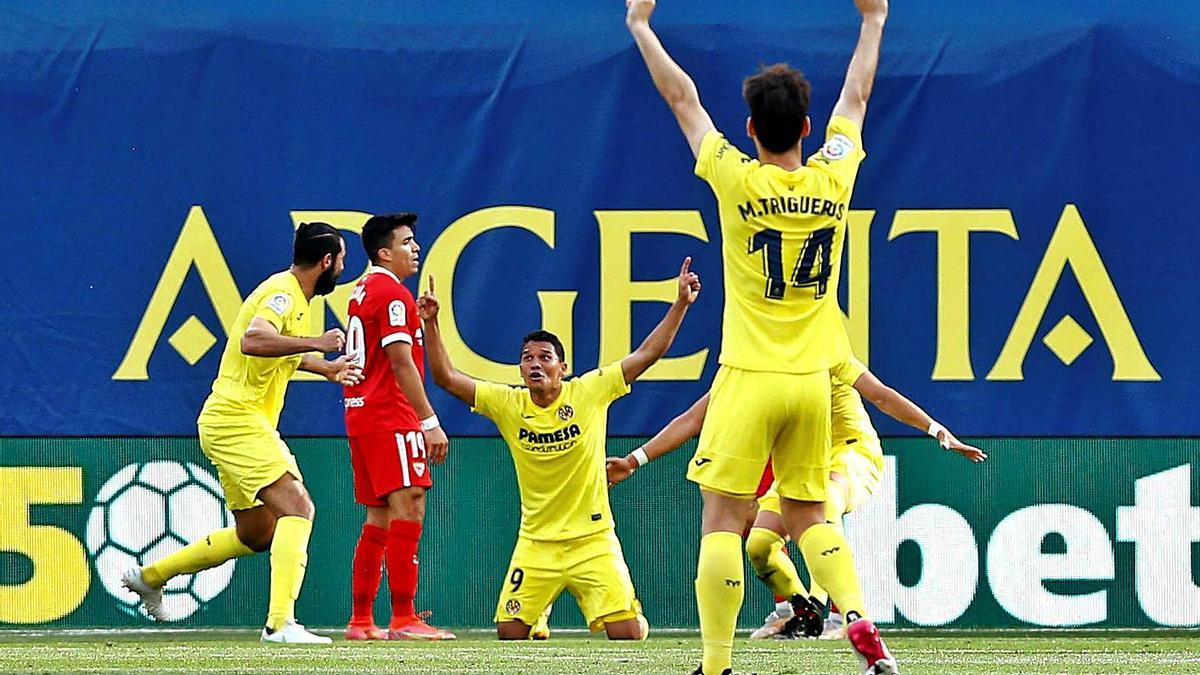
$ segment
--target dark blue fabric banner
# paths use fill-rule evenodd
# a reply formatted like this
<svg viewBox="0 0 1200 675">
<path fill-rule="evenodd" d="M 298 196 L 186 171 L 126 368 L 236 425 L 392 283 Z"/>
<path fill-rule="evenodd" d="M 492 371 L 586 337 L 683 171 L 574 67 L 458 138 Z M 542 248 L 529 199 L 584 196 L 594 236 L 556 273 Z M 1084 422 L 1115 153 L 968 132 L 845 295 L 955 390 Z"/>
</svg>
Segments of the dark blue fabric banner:
<svg viewBox="0 0 1200 675">
<path fill-rule="evenodd" d="M 482 378 L 515 380 L 520 337 L 543 324 L 565 335 L 575 373 L 618 358 L 644 337 L 665 310 L 672 277 L 689 254 L 706 285 L 667 360 L 611 410 L 610 434 L 650 434 L 703 393 L 715 372 L 722 301 L 718 226 L 712 193 L 694 175 L 686 144 L 652 84 L 625 28 L 622 2 L 305 2 L 3 3 L 0 7 L 0 208 L 7 261 L 0 269 L 0 330 L 9 344 L 0 357 L 0 435 L 191 435 L 236 307 L 262 278 L 287 266 L 295 223 L 325 219 L 348 232 L 347 284 L 313 313 L 324 326 L 340 325 L 351 284 L 366 265 L 355 231 L 370 213 L 416 210 L 424 276 L 435 275 L 459 367 Z M 894 4 L 864 134 L 867 153 L 855 194 L 841 293 L 854 346 L 875 372 L 965 436 L 1200 436 L 1200 419 L 1192 410 L 1200 373 L 1198 362 L 1200 161 L 1200 6 L 1190 3 L 1074 2 L 993 4 L 925 0 Z M 850 0 L 783 1 L 662 0 L 655 24 L 672 55 L 693 75 L 717 126 L 749 152 L 739 82 L 763 63 L 785 61 L 802 68 L 814 84 L 813 126 L 824 128 L 857 36 L 858 17 Z M 294 382 L 281 425 L 284 435 L 343 434 L 340 391 L 324 382 Z M 451 434 L 489 435 L 495 429 L 431 385 L 435 405 Z M 911 432 L 875 415 L 883 433 Z"/>
</svg>

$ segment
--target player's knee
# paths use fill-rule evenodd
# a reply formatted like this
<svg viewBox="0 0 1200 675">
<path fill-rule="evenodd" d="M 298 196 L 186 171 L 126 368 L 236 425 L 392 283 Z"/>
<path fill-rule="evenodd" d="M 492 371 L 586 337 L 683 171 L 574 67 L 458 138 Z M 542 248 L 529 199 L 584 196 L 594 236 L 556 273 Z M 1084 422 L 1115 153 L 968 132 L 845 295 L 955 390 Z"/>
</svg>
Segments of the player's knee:
<svg viewBox="0 0 1200 675">
<path fill-rule="evenodd" d="M 499 640 L 524 640 L 528 639 L 531 627 L 519 621 L 508 621 L 497 624 L 497 636 Z"/>
<path fill-rule="evenodd" d="M 774 544 L 777 538 L 770 533 L 760 528 L 754 528 L 750 532 L 746 542 L 746 554 L 756 574 L 761 577 L 767 569 L 770 558 L 773 552 Z"/>
<path fill-rule="evenodd" d="M 610 640 L 645 640 L 649 633 L 649 627 L 648 623 L 643 615 L 640 614 L 634 619 L 625 620 L 607 624 L 605 625 L 607 635 Z"/>
<path fill-rule="evenodd" d="M 424 488 L 414 487 L 399 490 L 390 494 L 388 498 L 389 514 L 392 520 L 405 520 L 419 522 L 423 522 L 426 502 Z"/>
</svg>

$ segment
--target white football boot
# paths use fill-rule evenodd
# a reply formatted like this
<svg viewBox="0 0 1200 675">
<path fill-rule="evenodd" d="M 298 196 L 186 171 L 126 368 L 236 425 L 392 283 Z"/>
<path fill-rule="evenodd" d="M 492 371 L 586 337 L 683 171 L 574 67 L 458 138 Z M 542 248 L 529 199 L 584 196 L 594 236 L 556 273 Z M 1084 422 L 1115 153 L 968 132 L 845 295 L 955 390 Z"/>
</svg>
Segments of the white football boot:
<svg viewBox="0 0 1200 675">
<path fill-rule="evenodd" d="M 265 626 L 260 637 L 261 642 L 281 644 L 328 644 L 332 642 L 331 638 L 317 635 L 306 630 L 304 626 L 289 619 L 279 630 L 271 631 Z"/>
<path fill-rule="evenodd" d="M 168 621 L 167 610 L 162 606 L 163 596 L 161 588 L 154 588 L 145 582 L 142 576 L 142 571 L 140 567 L 134 567 L 124 573 L 121 579 L 122 586 L 139 596 L 140 601 L 148 615 L 157 621 Z"/>
</svg>

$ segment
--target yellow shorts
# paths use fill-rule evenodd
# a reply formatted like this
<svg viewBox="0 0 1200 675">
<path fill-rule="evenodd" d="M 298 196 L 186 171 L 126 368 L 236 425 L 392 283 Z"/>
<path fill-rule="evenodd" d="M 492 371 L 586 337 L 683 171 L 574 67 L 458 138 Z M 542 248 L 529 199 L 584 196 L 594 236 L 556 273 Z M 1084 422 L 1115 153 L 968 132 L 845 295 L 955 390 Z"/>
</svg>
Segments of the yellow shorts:
<svg viewBox="0 0 1200 675">
<path fill-rule="evenodd" d="M 499 598 L 494 620 L 498 623 L 516 620 L 532 627 L 565 588 L 575 597 L 590 630 L 602 630 L 606 623 L 636 619 L 641 611 L 619 541 L 614 531 L 610 530 L 566 541 L 537 541 L 522 537 L 518 538 Z"/>
<path fill-rule="evenodd" d="M 882 456 L 877 442 L 865 443 L 859 440 L 860 448 L 843 444 L 834 448 L 831 470 L 846 478 L 846 504 L 845 513 L 850 513 L 867 500 L 878 488 L 881 478 L 881 471 L 872 456 L 872 448 Z M 758 500 L 758 510 L 781 514 L 779 494 L 774 483 Z"/>
<path fill-rule="evenodd" d="M 290 473 L 299 480 L 303 480 L 294 457 L 276 430 L 264 420 L 262 424 L 248 422 L 211 424 L 202 423 L 198 424 L 200 445 L 204 453 L 217 468 L 219 480 L 225 495 L 228 508 L 232 511 L 249 509 L 262 504 L 257 498 L 259 491 L 273 483 L 286 473 Z"/>
<path fill-rule="evenodd" d="M 697 450 L 688 467 L 688 479 L 709 490 L 729 495 L 753 498 L 768 460 L 772 460 L 779 493 L 788 498 L 805 501 L 824 501 L 831 460 L 829 444 L 831 407 L 830 376 L 825 370 L 804 374 L 791 374 L 751 371 L 722 366 L 717 373 Z"/>
</svg>

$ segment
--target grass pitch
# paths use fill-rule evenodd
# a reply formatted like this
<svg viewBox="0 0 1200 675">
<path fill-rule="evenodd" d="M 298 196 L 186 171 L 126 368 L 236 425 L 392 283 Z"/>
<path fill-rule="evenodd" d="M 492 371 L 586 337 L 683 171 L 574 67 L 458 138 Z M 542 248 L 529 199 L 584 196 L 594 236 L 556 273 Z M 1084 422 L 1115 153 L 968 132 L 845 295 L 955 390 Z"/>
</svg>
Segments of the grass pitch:
<svg viewBox="0 0 1200 675">
<path fill-rule="evenodd" d="M 0 672 L 109 672 L 312 673 L 375 672 L 402 673 L 509 673 L 525 675 L 619 673 L 688 674 L 700 660 L 700 641 L 692 634 L 662 635 L 640 643 L 617 643 L 582 635 L 556 635 L 551 641 L 538 643 L 498 643 L 489 633 L 467 632 L 454 642 L 436 644 L 408 642 L 349 643 L 337 640 L 331 647 L 268 647 L 257 642 L 257 631 L 205 631 L 39 632 L 0 632 Z M 964 632 L 936 636 L 892 634 L 887 641 L 906 675 L 964 673 L 980 674 L 1139 673 L 1200 673 L 1200 636 L 1185 634 L 991 634 Z M 736 672 L 764 675 L 847 673 L 860 672 L 844 641 L 750 641 L 740 638 L 735 644 Z"/>
</svg>

